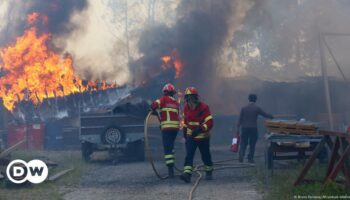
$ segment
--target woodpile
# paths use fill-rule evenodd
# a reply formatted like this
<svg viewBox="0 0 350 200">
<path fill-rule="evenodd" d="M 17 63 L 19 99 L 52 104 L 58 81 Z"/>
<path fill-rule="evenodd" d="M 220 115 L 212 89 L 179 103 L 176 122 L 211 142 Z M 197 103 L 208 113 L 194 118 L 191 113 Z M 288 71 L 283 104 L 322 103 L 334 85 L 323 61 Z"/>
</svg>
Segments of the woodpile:
<svg viewBox="0 0 350 200">
<path fill-rule="evenodd" d="M 5 151 L 0 152 L 0 159 L 4 158 L 11 154 L 11 152 L 14 152 L 15 151 L 23 145 L 25 144 L 26 140 L 27 139 L 25 139 L 21 141 L 12 146 L 7 149 L 3 150 Z"/>
<path fill-rule="evenodd" d="M 11 162 L 11 153 L 12 153 L 18 149 L 24 144 L 25 144 L 26 140 L 25 139 L 8 148 L 2 151 L 0 151 L 0 181 L 5 180 L 7 180 L 5 173 L 7 165 Z M 60 171 L 53 175 L 49 174 L 49 177 L 45 180 L 48 181 L 55 181 L 74 170 L 74 168 L 69 168 Z M 49 171 L 51 171 L 55 168 L 59 166 L 59 164 L 58 163 L 48 159 L 43 158 L 45 159 L 40 159 L 44 162 L 45 162 L 49 169 Z M 10 182 L 6 182 L 12 186 L 16 184 L 11 184 Z"/>
<path fill-rule="evenodd" d="M 306 135 L 318 135 L 318 128 L 316 124 L 317 123 L 308 122 L 304 122 L 288 120 L 269 120 L 265 122 L 266 129 L 267 127 L 268 132 L 272 133 L 287 134 Z"/>
<path fill-rule="evenodd" d="M 3 150 L 0 150 L 0 180 L 5 180 L 6 178 L 5 174 L 6 168 L 6 167 L 11 161 L 11 153 L 15 151 L 21 147 L 21 146 L 25 144 L 26 140 L 25 139 L 8 148 Z"/>
<path fill-rule="evenodd" d="M 46 180 L 51 181 L 55 181 L 61 177 L 65 175 L 74 170 L 74 168 L 68 168 L 70 169 L 63 170 L 47 178 L 49 179 Z"/>
</svg>

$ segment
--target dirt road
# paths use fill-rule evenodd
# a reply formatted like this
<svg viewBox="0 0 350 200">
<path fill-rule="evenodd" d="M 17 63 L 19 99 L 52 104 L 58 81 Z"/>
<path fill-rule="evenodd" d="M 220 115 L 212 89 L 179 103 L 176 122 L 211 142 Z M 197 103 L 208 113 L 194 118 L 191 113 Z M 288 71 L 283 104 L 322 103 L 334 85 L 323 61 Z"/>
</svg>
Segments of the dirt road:
<svg viewBox="0 0 350 200">
<path fill-rule="evenodd" d="M 89 171 L 82 177 L 80 186 L 72 191 L 64 195 L 64 199 L 75 200 L 106 199 L 131 200 L 135 199 L 152 200 L 156 199 L 173 200 L 188 199 L 189 193 L 197 176 L 194 176 L 191 184 L 186 184 L 177 177 L 175 179 L 159 180 L 154 174 L 148 162 L 143 162 L 121 163 L 115 166 L 108 163 L 92 162 Z M 249 169 L 227 169 L 214 172 L 214 180 L 210 181 L 202 180 L 194 194 L 194 199 L 198 200 L 215 199 L 232 199 L 257 200 L 262 199 L 262 194 L 257 191 L 257 181 L 254 176 L 253 169 Z M 213 159 L 218 160 L 234 158 L 236 156 L 227 150 L 227 146 L 216 146 L 212 148 Z M 177 166 L 181 167 L 183 151 L 180 147 L 177 151 L 178 158 L 177 161 Z M 164 174 L 166 169 L 162 162 L 159 160 L 156 165 L 160 172 Z M 196 163 L 201 164 L 199 153 L 197 151 Z M 233 161 L 230 163 L 237 163 L 237 161 Z"/>
</svg>

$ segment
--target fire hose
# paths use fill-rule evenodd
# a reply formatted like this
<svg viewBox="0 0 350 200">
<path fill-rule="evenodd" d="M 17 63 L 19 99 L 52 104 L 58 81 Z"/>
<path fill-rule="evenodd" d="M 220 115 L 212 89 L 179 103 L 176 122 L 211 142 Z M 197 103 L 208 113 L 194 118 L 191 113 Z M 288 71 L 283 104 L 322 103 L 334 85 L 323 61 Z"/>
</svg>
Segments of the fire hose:
<svg viewBox="0 0 350 200">
<path fill-rule="evenodd" d="M 153 170 L 155 174 L 159 179 L 163 180 L 168 178 L 168 176 L 161 176 L 157 169 L 156 169 L 155 165 L 150 146 L 148 134 L 149 120 L 152 115 L 152 112 L 149 112 L 145 119 L 144 134 L 145 148 L 146 156 L 151 165 Z M 215 171 L 219 170 L 237 168 L 247 168 L 256 166 L 253 164 L 230 164 L 226 163 L 237 159 L 228 159 L 226 160 L 221 160 L 213 162 L 214 166 L 218 166 L 219 167 L 215 167 Z M 193 195 L 199 184 L 203 176 L 201 172 L 206 170 L 202 169 L 205 165 L 199 165 L 194 168 L 193 172 L 195 172 L 198 176 L 190 191 L 188 200 L 192 200 L 193 196 Z M 175 167 L 177 171 L 181 172 L 181 170 Z"/>
<path fill-rule="evenodd" d="M 161 176 L 159 172 L 157 170 L 155 166 L 154 161 L 150 147 L 151 145 L 149 143 L 148 130 L 149 120 L 152 115 L 152 112 L 149 112 L 145 120 L 144 133 L 144 137 L 145 147 L 146 157 L 150 163 L 154 172 L 159 179 L 163 180 L 168 178 L 168 176 Z M 180 172 L 182 171 L 175 166 L 174 168 L 178 171 Z M 160 119 L 158 115 L 157 116 L 157 117 L 160 122 Z"/>
</svg>

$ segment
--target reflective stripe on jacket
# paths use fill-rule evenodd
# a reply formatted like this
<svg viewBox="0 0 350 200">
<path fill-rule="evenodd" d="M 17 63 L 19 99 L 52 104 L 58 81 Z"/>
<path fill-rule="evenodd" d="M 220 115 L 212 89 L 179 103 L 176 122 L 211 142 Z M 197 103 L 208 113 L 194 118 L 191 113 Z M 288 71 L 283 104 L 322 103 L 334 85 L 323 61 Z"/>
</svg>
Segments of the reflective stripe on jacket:
<svg viewBox="0 0 350 200">
<path fill-rule="evenodd" d="M 192 134 L 193 130 L 200 129 L 201 131 L 194 139 L 200 140 L 203 139 L 207 138 L 211 135 L 209 133 L 213 126 L 213 118 L 210 112 L 209 106 L 202 102 L 200 102 L 194 110 L 191 110 L 187 104 L 185 105 L 184 112 L 184 126 L 187 130 L 186 131 L 187 135 L 192 136 Z"/>
<path fill-rule="evenodd" d="M 179 111 L 179 104 L 176 100 L 176 99 L 170 96 L 163 96 L 152 103 L 151 106 L 152 109 L 159 109 L 160 113 L 160 117 L 161 129 L 164 130 L 177 130 L 180 128 Z"/>
</svg>

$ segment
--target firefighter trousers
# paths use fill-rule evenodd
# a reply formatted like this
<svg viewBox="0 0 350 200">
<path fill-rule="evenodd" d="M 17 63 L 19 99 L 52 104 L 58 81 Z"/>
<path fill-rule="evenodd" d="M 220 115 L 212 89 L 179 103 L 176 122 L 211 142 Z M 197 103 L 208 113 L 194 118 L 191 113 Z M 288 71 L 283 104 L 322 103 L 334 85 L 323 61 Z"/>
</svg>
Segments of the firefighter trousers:
<svg viewBox="0 0 350 200">
<path fill-rule="evenodd" d="M 186 142 L 186 156 L 184 166 L 184 173 L 187 173 L 192 174 L 193 166 L 193 162 L 195 154 L 197 147 L 198 147 L 201 154 L 201 157 L 203 162 L 205 166 L 204 167 L 205 171 L 212 171 L 213 169 L 213 163 L 211 158 L 210 147 L 210 139 L 208 138 L 203 140 L 197 141 L 195 140 L 191 137 L 187 137 Z"/>
<path fill-rule="evenodd" d="M 162 137 L 164 150 L 164 154 L 165 162 L 168 167 L 173 167 L 174 165 L 175 160 L 174 149 L 174 145 L 175 141 L 178 131 L 176 130 L 163 130 L 162 133 Z"/>
</svg>

